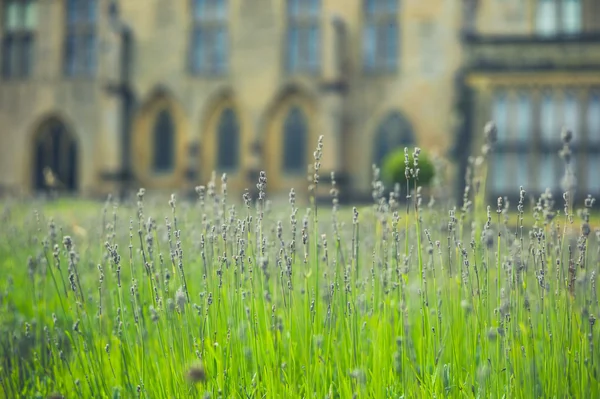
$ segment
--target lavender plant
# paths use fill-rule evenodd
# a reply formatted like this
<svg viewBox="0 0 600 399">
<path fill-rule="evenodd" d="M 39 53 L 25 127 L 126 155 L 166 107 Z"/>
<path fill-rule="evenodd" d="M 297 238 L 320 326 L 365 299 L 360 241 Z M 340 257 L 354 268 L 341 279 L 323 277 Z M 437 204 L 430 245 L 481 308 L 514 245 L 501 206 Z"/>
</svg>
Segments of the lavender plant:
<svg viewBox="0 0 600 399">
<path fill-rule="evenodd" d="M 73 205 L 5 203 L 0 232 L 0 391 L 5 398 L 80 398 L 379 397 L 600 397 L 597 315 L 600 311 L 597 280 L 600 258 L 600 231 L 594 223 L 594 199 L 590 196 L 580 205 L 575 200 L 573 183 L 565 186 L 563 215 L 549 191 L 528 205 L 525 188 L 521 187 L 515 213 L 504 196 L 490 203 L 486 196 L 487 163 L 495 140 L 495 126 L 488 123 L 482 154 L 469 162 L 463 203 L 456 207 L 439 199 L 424 207 L 419 184 L 419 149 L 406 149 L 406 187 L 396 186 L 387 197 L 378 168 L 373 168 L 373 209 L 342 208 L 335 175 L 331 174 L 330 209 L 316 201 L 324 140 L 319 140 L 309 178 L 310 203 L 303 203 L 292 188 L 288 204 L 270 204 L 267 174 L 260 172 L 257 199 L 246 190 L 239 202 L 229 197 L 226 174 L 196 188 L 196 202 L 179 201 L 177 195 L 155 201 L 141 188 L 133 202 L 119 203 L 110 196 L 104 206 L 89 205 L 72 210 Z M 563 158 L 572 183 L 569 145 L 571 134 L 563 133 Z"/>
</svg>

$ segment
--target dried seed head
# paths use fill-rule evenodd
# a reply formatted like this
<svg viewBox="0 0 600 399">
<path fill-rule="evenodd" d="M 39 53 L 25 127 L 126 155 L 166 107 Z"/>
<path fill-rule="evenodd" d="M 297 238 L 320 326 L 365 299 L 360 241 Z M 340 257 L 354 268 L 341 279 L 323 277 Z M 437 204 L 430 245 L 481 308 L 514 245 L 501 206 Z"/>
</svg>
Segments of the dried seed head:
<svg viewBox="0 0 600 399">
<path fill-rule="evenodd" d="M 197 365 L 190 367 L 187 373 L 187 379 L 192 383 L 206 382 L 206 373 L 204 368 L 202 364 L 197 364 Z"/>
<path fill-rule="evenodd" d="M 491 121 L 485 125 L 484 130 L 484 134 L 486 141 L 488 144 L 492 144 L 496 143 L 497 139 L 497 128 L 495 123 Z"/>
<path fill-rule="evenodd" d="M 571 130 L 566 128 L 563 128 L 561 132 L 561 139 L 564 144 L 569 144 L 571 141 L 573 137 L 573 134 Z"/>
</svg>

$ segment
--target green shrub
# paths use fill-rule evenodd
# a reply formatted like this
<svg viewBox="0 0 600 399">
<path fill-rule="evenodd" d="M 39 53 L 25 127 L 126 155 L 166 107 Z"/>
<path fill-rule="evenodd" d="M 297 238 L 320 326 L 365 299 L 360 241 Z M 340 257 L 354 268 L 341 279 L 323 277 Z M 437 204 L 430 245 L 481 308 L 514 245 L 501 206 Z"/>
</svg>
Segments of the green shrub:
<svg viewBox="0 0 600 399">
<path fill-rule="evenodd" d="M 399 182 L 402 185 L 406 185 L 405 164 L 404 148 L 391 152 L 384 158 L 382 168 L 382 176 L 385 183 L 390 187 Z M 425 187 L 430 185 L 435 175 L 435 166 L 426 153 L 425 154 L 422 150 L 419 156 L 419 163 L 418 184 Z M 409 151 L 409 167 L 412 167 L 414 161 L 412 151 Z"/>
</svg>

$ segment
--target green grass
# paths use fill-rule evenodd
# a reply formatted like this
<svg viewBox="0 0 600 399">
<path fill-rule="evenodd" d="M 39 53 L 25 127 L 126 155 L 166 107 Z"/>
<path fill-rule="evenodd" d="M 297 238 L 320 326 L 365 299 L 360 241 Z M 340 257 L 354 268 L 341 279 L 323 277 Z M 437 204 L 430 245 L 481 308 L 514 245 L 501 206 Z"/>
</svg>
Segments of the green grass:
<svg viewBox="0 0 600 399">
<path fill-rule="evenodd" d="M 0 394 L 8 398 L 44 398 L 55 392 L 70 398 L 142 398 L 354 397 L 436 397 L 461 398 L 600 397 L 598 326 L 590 322 L 599 313 L 597 280 L 600 248 L 594 231 L 584 240 L 577 216 L 571 221 L 560 213 L 552 221 L 536 220 L 534 210 L 526 207 L 522 231 L 515 212 L 497 215 L 493 203 L 489 223 L 481 197 L 466 211 L 456 210 L 453 226 L 449 231 L 449 209 L 416 207 L 414 202 L 391 207 L 360 209 L 355 221 L 352 209 L 331 210 L 310 205 L 294 212 L 289 204 L 230 205 L 221 193 L 193 203 L 143 200 L 136 204 L 58 202 L 5 205 L 0 236 Z M 297 221 L 293 235 L 292 213 Z"/>
</svg>

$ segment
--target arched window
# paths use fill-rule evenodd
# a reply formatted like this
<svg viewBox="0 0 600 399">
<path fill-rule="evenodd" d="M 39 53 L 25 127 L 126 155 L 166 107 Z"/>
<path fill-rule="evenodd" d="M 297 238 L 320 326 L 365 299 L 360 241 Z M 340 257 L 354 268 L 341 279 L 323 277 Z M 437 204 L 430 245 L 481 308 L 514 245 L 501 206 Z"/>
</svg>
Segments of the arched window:
<svg viewBox="0 0 600 399">
<path fill-rule="evenodd" d="M 377 129 L 373 161 L 379 167 L 381 167 L 385 157 L 391 152 L 400 148 L 413 146 L 415 141 L 411 126 L 407 120 L 398 112 L 393 112 L 382 121 Z"/>
<path fill-rule="evenodd" d="M 152 166 L 155 172 L 167 172 L 173 170 L 175 163 L 175 137 L 174 124 L 171 115 L 168 110 L 164 109 L 158 113 L 155 121 L 153 131 L 154 150 Z"/>
<path fill-rule="evenodd" d="M 307 151 L 308 127 L 306 117 L 303 111 L 298 107 L 294 105 L 289 111 L 286 117 L 283 128 L 284 129 L 283 152 L 283 161 L 282 163 L 284 172 L 291 173 L 306 173 L 307 163 L 306 155 Z"/>
<path fill-rule="evenodd" d="M 76 189 L 77 179 L 77 144 L 73 138 L 68 134 L 64 125 L 58 120 L 52 119 L 44 124 L 38 133 L 34 151 L 34 185 L 36 189 L 44 189 L 49 188 L 53 189 L 70 191 Z"/>
<path fill-rule="evenodd" d="M 226 108 L 221 114 L 219 121 L 217 133 L 218 135 L 217 164 L 217 168 L 221 170 L 234 170 L 238 168 L 239 162 L 239 124 L 235 113 L 232 108 Z"/>
</svg>

